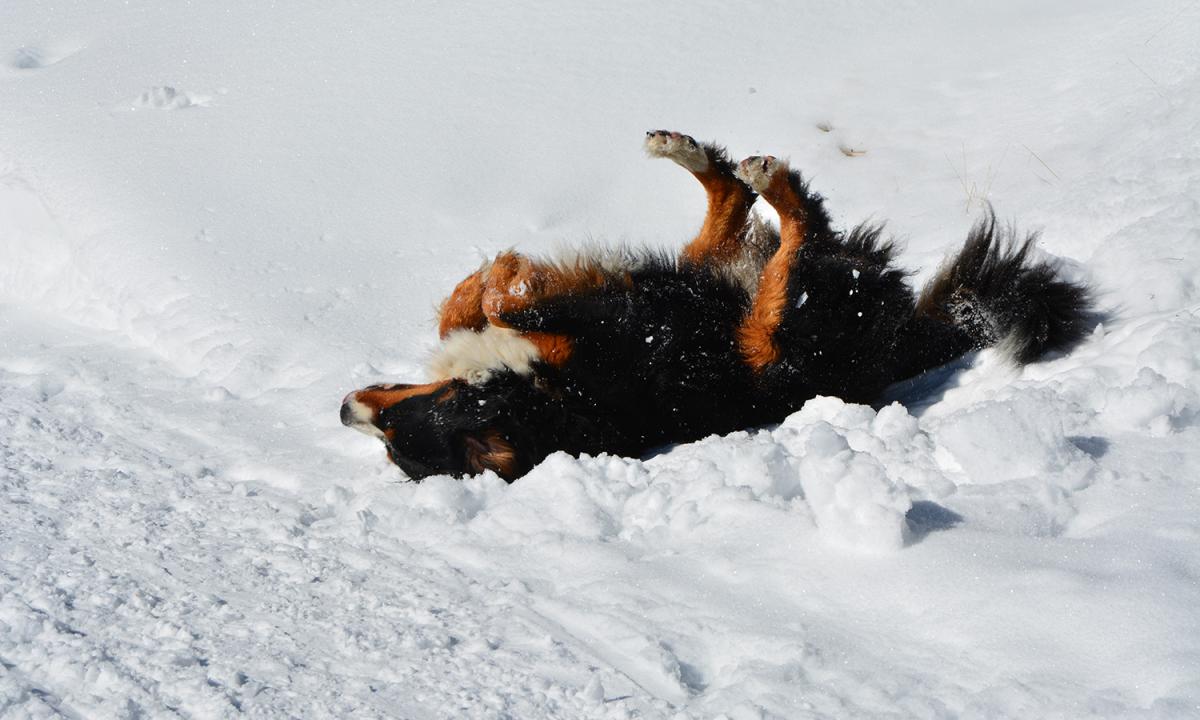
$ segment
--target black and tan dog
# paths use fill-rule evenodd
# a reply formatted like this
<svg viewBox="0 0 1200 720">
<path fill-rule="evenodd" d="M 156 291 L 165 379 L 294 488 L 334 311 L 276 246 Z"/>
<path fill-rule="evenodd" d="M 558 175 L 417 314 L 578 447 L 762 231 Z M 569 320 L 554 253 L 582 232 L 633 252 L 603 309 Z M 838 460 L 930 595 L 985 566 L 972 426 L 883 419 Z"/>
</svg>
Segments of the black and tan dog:
<svg viewBox="0 0 1200 720">
<path fill-rule="evenodd" d="M 890 384 L 947 362 L 971 350 L 999 344 L 1018 362 L 1029 362 L 1049 351 L 1066 349 L 1085 334 L 1090 310 L 1087 289 L 1060 278 L 1052 266 L 1029 259 L 1032 237 L 1018 242 L 989 216 L 972 230 L 964 246 L 916 298 L 893 262 L 893 248 L 876 226 L 862 225 L 845 234 L 833 229 L 823 203 L 797 172 L 775 157 L 751 157 L 735 166 L 722 148 L 673 132 L 648 132 L 645 145 L 650 155 L 669 158 L 695 175 L 708 194 L 708 210 L 699 234 L 677 256 L 624 249 L 584 251 L 572 257 L 544 260 L 504 252 L 459 284 L 440 310 L 441 349 L 432 362 L 433 381 L 417 385 L 377 385 L 348 394 L 340 410 L 344 424 L 382 438 L 390 458 L 413 480 L 436 474 L 459 476 L 491 470 L 511 482 L 553 452 L 641 455 L 663 445 L 780 421 L 815 395 L 833 395 L 851 402 L 871 403 Z M 750 210 L 759 194 L 779 213 L 779 230 L 760 222 Z"/>
</svg>

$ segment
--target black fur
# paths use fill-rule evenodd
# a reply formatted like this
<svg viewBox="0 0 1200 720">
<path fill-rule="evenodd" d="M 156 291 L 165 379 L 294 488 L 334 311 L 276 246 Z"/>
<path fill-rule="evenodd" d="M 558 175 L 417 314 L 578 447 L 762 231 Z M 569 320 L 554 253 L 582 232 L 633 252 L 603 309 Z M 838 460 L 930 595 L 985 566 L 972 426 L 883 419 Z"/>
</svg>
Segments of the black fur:
<svg viewBox="0 0 1200 720">
<path fill-rule="evenodd" d="M 963 249 L 952 262 L 943 267 L 922 293 L 919 314 L 963 331 L 971 338 L 971 347 L 980 348 L 1003 342 L 1011 355 L 1019 363 L 1030 363 L 1048 352 L 1068 349 L 1084 337 L 1090 329 L 1092 299 L 1087 288 L 1060 278 L 1054 268 L 1045 262 L 1030 262 L 1028 257 L 1038 236 L 1031 234 L 1018 242 L 1014 229 L 1000 227 L 991 210 L 971 231 Z"/>
<path fill-rule="evenodd" d="M 1085 287 L 1060 278 L 1049 264 L 1028 260 L 1033 236 L 1018 243 L 989 215 L 972 230 L 963 249 L 940 270 L 918 300 L 893 262 L 894 248 L 877 226 L 863 225 L 844 235 L 832 230 L 821 200 L 795 172 L 790 179 L 804 194 L 809 219 L 806 242 L 792 261 L 784 315 L 775 335 L 783 358 L 756 373 L 740 353 L 736 333 L 753 299 L 723 268 L 681 264 L 668 255 L 647 253 L 630 264 L 628 282 L 603 283 L 586 292 L 550 298 L 500 319 L 518 331 L 562 334 L 572 338 L 573 352 L 561 367 L 537 362 L 529 375 L 501 369 L 480 385 L 453 379 L 447 392 L 407 399 L 381 412 L 377 428 L 390 434 L 389 455 L 413 479 L 435 474 L 463 475 L 490 468 L 512 481 L 556 449 L 572 453 L 641 455 L 663 445 L 780 421 L 815 395 L 834 395 L 855 403 L 876 401 L 887 385 L 943 364 L 971 350 L 1002 343 L 1019 363 L 1029 362 L 1049 351 L 1066 349 L 1086 335 L 1090 298 Z"/>
<path fill-rule="evenodd" d="M 734 332 L 750 301 L 743 289 L 710 269 L 675 265 L 674 259 L 650 255 L 631 274 L 631 288 L 611 287 L 597 292 L 558 298 L 522 314 L 503 317 L 516 328 L 565 334 L 575 339 L 574 353 L 562 369 L 539 367 L 534 374 L 569 398 L 580 416 L 606 417 L 624 438 L 622 454 L 639 454 L 656 445 L 689 439 L 762 422 L 754 416 L 754 381 L 749 369 L 739 360 Z M 589 452 L 618 450 L 593 446 Z"/>
</svg>

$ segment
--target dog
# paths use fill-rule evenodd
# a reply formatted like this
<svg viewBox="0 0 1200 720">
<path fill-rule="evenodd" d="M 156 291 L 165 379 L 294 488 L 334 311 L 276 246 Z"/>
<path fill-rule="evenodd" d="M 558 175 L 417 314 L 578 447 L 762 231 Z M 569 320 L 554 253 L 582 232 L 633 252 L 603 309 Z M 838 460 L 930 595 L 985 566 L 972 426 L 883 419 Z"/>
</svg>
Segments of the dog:
<svg viewBox="0 0 1200 720">
<path fill-rule="evenodd" d="M 438 475 L 462 476 L 491 471 L 511 483 L 553 452 L 641 456 L 668 445 L 779 422 L 816 395 L 831 395 L 856 404 L 877 402 L 886 387 L 982 348 L 996 345 L 1019 364 L 1071 347 L 1087 335 L 1091 301 L 1087 286 L 1063 278 L 1054 265 L 1030 257 L 1036 235 L 1020 240 L 989 212 L 970 232 L 963 249 L 945 263 L 918 296 L 894 262 L 895 247 L 878 225 L 862 224 L 846 233 L 833 229 L 822 199 L 785 160 L 757 155 L 735 164 L 723 147 L 676 132 L 650 131 L 644 140 L 648 155 L 670 159 L 691 173 L 707 192 L 708 206 L 700 231 L 677 255 L 648 250 L 592 248 L 570 256 L 543 260 L 505 251 L 458 284 L 438 313 L 441 346 L 430 363 L 432 380 L 422 384 L 378 384 L 348 394 L 340 407 L 343 424 L 382 439 L 390 459 L 412 480 Z M 761 221 L 752 208 L 760 195 L 779 215 L 778 228 Z"/>
</svg>

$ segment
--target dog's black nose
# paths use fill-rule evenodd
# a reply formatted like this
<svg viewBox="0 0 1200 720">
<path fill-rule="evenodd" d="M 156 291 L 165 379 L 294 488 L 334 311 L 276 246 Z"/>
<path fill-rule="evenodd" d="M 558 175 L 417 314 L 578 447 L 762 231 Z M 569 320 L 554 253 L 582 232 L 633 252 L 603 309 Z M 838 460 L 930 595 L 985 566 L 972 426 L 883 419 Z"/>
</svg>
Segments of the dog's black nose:
<svg viewBox="0 0 1200 720">
<path fill-rule="evenodd" d="M 353 410 L 348 402 L 343 402 L 340 411 L 340 416 L 342 424 L 348 426 L 354 424 L 355 419 Z"/>
</svg>

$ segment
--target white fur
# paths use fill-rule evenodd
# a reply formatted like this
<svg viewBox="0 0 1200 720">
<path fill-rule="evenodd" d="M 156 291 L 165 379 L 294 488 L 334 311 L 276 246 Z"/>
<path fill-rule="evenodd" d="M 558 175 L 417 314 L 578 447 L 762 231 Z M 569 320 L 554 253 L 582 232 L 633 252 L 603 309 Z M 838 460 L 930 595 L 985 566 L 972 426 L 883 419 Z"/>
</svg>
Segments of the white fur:
<svg viewBox="0 0 1200 720">
<path fill-rule="evenodd" d="M 699 172 L 704 170 L 708 167 L 709 161 L 707 155 L 694 139 L 689 136 L 665 131 L 653 131 L 648 133 L 645 142 L 645 147 L 647 154 L 653 157 L 662 157 L 670 159 L 691 172 Z"/>
<path fill-rule="evenodd" d="M 556 247 L 551 256 L 541 261 L 565 269 L 583 266 L 594 266 L 606 273 L 618 274 L 636 271 L 645 265 L 647 258 L 645 254 L 637 252 L 624 244 L 606 245 L 587 243 L 581 247 L 563 246 Z"/>
<path fill-rule="evenodd" d="M 482 331 L 459 330 L 450 334 L 429 362 L 429 372 L 433 381 L 455 378 L 464 379 L 474 384 L 486 381 L 494 371 L 507 368 L 519 374 L 529 374 L 532 370 L 532 363 L 540 359 L 540 355 L 535 345 L 511 329 L 489 326 Z"/>
<path fill-rule="evenodd" d="M 771 156 L 755 156 L 742 161 L 735 172 L 737 178 L 748 185 L 757 192 L 762 192 L 767 188 L 773 176 L 781 170 L 786 170 L 787 164 Z"/>
<path fill-rule="evenodd" d="M 384 433 L 373 424 L 374 414 L 371 408 L 364 404 L 358 401 L 351 395 L 344 400 L 344 405 L 350 408 L 353 420 L 347 426 L 374 437 L 384 438 Z"/>
<path fill-rule="evenodd" d="M 739 252 L 724 269 L 728 277 L 743 288 L 749 296 L 753 297 L 757 291 L 763 268 L 778 244 L 778 237 L 771 226 L 756 212 L 752 210 L 749 221 L 741 239 Z"/>
</svg>

